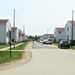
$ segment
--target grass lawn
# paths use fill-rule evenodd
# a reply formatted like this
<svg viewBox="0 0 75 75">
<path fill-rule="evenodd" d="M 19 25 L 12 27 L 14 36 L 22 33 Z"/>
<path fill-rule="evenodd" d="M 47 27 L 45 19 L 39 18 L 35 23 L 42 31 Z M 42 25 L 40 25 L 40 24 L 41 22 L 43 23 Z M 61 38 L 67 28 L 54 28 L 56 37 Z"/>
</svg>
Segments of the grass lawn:
<svg viewBox="0 0 75 75">
<path fill-rule="evenodd" d="M 75 50 L 75 46 L 73 46 L 74 51 Z"/>
<path fill-rule="evenodd" d="M 25 52 L 21 51 L 12 51 L 12 57 L 10 57 L 10 51 L 6 50 L 8 51 L 0 51 L 0 64 L 8 62 L 15 60 L 21 59 L 23 57 L 23 53 Z M 25 46 L 29 43 L 23 43 L 23 44 L 16 47 L 14 48 L 16 49 L 12 48 L 12 49 L 17 50 L 24 50 Z"/>
<path fill-rule="evenodd" d="M 53 43 L 54 45 L 58 46 L 58 43 Z"/>
<path fill-rule="evenodd" d="M 71 49 L 75 50 L 75 46 L 73 46 L 73 48 L 70 47 L 70 49 Z"/>
<path fill-rule="evenodd" d="M 12 57 L 10 57 L 10 51 L 0 51 L 0 64 L 12 61 L 13 60 L 21 59 L 23 57 L 23 53 L 25 52 L 16 51 L 12 51 Z"/>
<path fill-rule="evenodd" d="M 6 45 L 0 45 L 0 49 L 10 46 L 8 44 Z"/>
<path fill-rule="evenodd" d="M 11 49 L 14 50 L 24 50 L 25 46 L 29 43 L 25 42 L 27 43 L 23 43 L 23 44 L 18 46 L 14 48 Z"/>
</svg>

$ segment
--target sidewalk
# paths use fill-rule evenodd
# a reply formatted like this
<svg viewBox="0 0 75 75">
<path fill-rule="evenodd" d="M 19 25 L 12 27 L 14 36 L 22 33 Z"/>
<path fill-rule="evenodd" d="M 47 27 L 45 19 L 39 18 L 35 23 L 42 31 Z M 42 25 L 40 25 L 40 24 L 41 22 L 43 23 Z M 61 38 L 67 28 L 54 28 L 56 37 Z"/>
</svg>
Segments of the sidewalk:
<svg viewBox="0 0 75 75">
<path fill-rule="evenodd" d="M 32 42 L 28 42 L 30 43 L 25 47 L 25 51 L 28 50 L 32 50 Z"/>
<path fill-rule="evenodd" d="M 11 46 L 4 48 L 0 49 L 0 52 L 2 50 L 3 51 L 8 50 L 10 47 Z M 15 47 L 20 45 L 24 43 L 19 43 L 21 44 L 16 44 Z M 11 47 L 12 48 L 15 46 L 13 45 Z"/>
</svg>

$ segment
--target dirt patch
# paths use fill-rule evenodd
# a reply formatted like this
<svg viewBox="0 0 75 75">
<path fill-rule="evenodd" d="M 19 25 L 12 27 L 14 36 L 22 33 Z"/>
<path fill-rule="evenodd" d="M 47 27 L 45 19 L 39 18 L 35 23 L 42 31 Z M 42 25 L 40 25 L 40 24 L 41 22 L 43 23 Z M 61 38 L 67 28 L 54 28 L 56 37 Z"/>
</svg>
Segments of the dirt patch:
<svg viewBox="0 0 75 75">
<path fill-rule="evenodd" d="M 75 53 L 75 50 L 70 49 L 70 50 L 68 51 L 73 52 Z"/>
<path fill-rule="evenodd" d="M 15 60 L 7 63 L 1 64 L 0 65 L 0 71 L 3 70 L 9 69 L 12 68 L 18 67 L 24 64 L 25 64 L 30 61 L 30 60 L 32 56 L 32 52 L 28 51 L 24 51 L 23 58 L 19 60 Z M 32 48 L 32 43 L 30 43 L 26 46 L 25 50 L 31 50 Z"/>
<path fill-rule="evenodd" d="M 28 42 L 30 43 L 25 47 L 25 50 L 32 50 L 32 42 Z"/>
</svg>

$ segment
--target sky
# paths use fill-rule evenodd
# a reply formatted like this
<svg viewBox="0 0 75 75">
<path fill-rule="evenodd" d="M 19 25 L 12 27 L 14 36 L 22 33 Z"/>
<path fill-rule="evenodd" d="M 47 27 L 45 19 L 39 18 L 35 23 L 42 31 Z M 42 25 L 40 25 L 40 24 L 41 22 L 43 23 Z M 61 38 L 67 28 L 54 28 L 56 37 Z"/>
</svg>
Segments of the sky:
<svg viewBox="0 0 75 75">
<path fill-rule="evenodd" d="M 75 0 L 0 0 L 0 19 L 9 19 L 12 26 L 13 26 L 13 15 L 14 15 L 13 11 L 15 8 L 15 26 L 22 30 L 23 30 L 23 27 L 25 27 L 25 34 L 28 35 L 41 35 L 45 34 L 49 33 L 47 34 L 52 34 L 54 33 L 54 29 L 57 27 L 65 27 L 65 23 L 66 24 L 68 20 L 72 20 L 72 10 L 75 10 Z"/>
</svg>

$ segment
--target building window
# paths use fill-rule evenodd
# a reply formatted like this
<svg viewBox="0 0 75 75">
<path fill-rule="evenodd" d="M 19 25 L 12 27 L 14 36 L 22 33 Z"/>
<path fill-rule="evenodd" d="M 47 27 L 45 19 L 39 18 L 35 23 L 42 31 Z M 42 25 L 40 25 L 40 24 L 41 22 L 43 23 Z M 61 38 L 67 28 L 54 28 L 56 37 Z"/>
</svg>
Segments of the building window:
<svg viewBox="0 0 75 75">
<path fill-rule="evenodd" d="M 67 40 L 69 40 L 69 36 L 67 36 Z"/>
<path fill-rule="evenodd" d="M 61 40 L 63 39 L 59 39 L 59 43 Z"/>
<path fill-rule="evenodd" d="M 61 31 L 59 31 L 59 34 L 61 34 Z"/>
<path fill-rule="evenodd" d="M 67 31 L 69 31 L 69 27 L 67 27 Z"/>
</svg>

